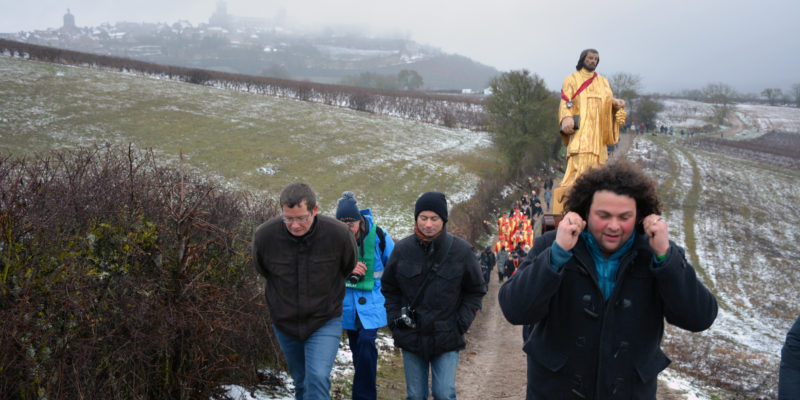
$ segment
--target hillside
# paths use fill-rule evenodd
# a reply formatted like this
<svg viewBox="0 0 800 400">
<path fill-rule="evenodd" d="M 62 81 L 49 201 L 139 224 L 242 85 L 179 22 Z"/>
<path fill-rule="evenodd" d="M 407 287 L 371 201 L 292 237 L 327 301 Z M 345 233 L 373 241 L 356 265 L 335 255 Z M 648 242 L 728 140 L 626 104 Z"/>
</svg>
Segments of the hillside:
<svg viewBox="0 0 800 400">
<path fill-rule="evenodd" d="M 52 149 L 96 144 L 105 142 L 154 149 L 166 159 L 176 161 L 181 154 L 189 164 L 236 187 L 275 194 L 286 184 L 294 180 L 306 180 L 318 190 L 322 212 L 331 212 L 342 191 L 349 189 L 358 194 L 360 205 L 373 208 L 381 224 L 397 237 L 410 233 L 413 202 L 421 192 L 435 189 L 445 192 L 452 201 L 459 202 L 469 197 L 478 181 L 477 173 L 494 162 L 489 151 L 490 139 L 486 133 L 454 129 L 304 102 L 236 92 L 137 76 L 0 57 L 0 154 L 23 155 Z"/>
<path fill-rule="evenodd" d="M 479 91 L 487 87 L 488 80 L 500 73 L 495 68 L 481 64 L 463 56 L 447 54 L 436 48 L 405 39 L 373 37 L 328 29 L 315 33 L 294 31 L 290 28 L 217 21 L 215 25 L 203 24 L 193 26 L 187 22 L 178 22 L 171 25 L 163 23 L 127 23 L 105 24 L 95 27 L 62 29 L 6 34 L 7 39 L 59 48 L 127 58 L 167 65 L 214 70 L 233 73 L 326 83 L 338 83 L 345 77 L 358 75 L 364 72 L 395 75 L 401 70 L 415 70 L 422 76 L 425 88 L 431 90 L 459 90 L 467 88 Z"/>
</svg>

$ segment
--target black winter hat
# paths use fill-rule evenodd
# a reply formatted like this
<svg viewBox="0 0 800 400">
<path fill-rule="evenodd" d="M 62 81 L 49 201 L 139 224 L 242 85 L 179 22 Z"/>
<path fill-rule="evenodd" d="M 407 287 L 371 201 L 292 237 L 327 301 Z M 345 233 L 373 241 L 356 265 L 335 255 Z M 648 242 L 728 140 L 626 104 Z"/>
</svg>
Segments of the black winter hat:
<svg viewBox="0 0 800 400">
<path fill-rule="evenodd" d="M 361 215 L 358 208 L 354 193 L 346 190 L 342 195 L 342 199 L 339 199 L 336 214 L 337 219 L 344 222 L 353 222 L 361 220 Z"/>
<path fill-rule="evenodd" d="M 448 221 L 447 201 L 444 194 L 439 192 L 426 192 L 421 195 L 416 202 L 414 217 L 415 221 L 420 213 L 423 211 L 432 211 L 439 215 L 445 223 Z"/>
</svg>

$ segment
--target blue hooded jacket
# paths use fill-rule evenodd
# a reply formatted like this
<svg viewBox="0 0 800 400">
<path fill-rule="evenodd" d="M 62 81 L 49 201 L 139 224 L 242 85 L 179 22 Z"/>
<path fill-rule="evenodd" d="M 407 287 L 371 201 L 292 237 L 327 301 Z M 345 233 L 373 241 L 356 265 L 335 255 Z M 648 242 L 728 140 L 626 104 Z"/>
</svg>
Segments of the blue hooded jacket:
<svg viewBox="0 0 800 400">
<path fill-rule="evenodd" d="M 383 239 L 385 243 L 383 252 L 381 252 L 379 235 L 375 234 L 375 245 L 374 288 L 370 291 L 347 288 L 343 303 L 342 325 L 343 329 L 356 330 L 356 316 L 357 314 L 364 329 L 376 329 L 387 325 L 386 310 L 384 306 L 385 299 L 381 291 L 381 279 L 386 264 L 394 248 L 394 243 L 388 232 L 384 231 L 385 235 Z M 359 210 L 367 224 L 365 231 L 369 231 L 374 223 L 372 214 L 370 209 Z"/>
</svg>

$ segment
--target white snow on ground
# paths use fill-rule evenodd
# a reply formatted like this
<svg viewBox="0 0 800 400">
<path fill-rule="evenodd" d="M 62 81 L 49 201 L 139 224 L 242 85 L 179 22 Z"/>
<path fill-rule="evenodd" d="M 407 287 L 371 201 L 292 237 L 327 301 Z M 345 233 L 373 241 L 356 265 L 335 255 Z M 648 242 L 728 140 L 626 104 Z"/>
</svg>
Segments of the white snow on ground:
<svg viewBox="0 0 800 400">
<path fill-rule="evenodd" d="M 656 126 L 674 126 L 676 135 L 681 128 L 701 127 L 709 123 L 704 118 L 710 114 L 712 108 L 711 104 L 701 102 L 682 99 L 664 99 L 659 101 L 663 104 L 664 108 L 656 120 Z"/>
<path fill-rule="evenodd" d="M 711 344 L 707 357 L 723 364 L 731 375 L 719 379 L 740 387 L 743 391 L 754 390 L 750 395 L 774 394 L 781 347 L 787 331 L 800 311 L 796 296 L 800 288 L 800 271 L 792 261 L 800 248 L 800 214 L 797 207 L 800 196 L 799 174 L 769 166 L 684 146 L 678 136 L 653 138 L 644 135 L 636 137 L 628 153 L 628 158 L 645 166 L 645 170 L 663 186 L 676 173 L 679 177 L 666 187 L 677 205 L 670 204 L 665 212 L 671 238 L 690 252 L 694 251 L 699 261 L 696 267 L 717 297 L 720 307 L 719 314 L 712 328 L 700 334 L 680 333 L 677 335 L 696 338 L 680 344 L 703 343 Z M 744 135 L 762 134 L 772 130 L 797 133 L 800 126 L 800 112 L 797 108 L 739 105 L 735 108 L 746 126 Z M 692 188 L 693 165 L 697 167 L 700 178 L 700 195 L 693 220 L 694 248 L 687 247 L 683 223 L 684 213 L 688 211 L 686 196 Z M 716 390 L 680 374 L 670 367 L 660 378 L 671 386 L 690 385 L 685 398 L 703 398 Z M 662 120 L 677 122 L 675 109 L 691 109 L 694 102 L 673 99 L 664 111 L 672 115 Z M 669 336 L 678 330 L 670 329 Z"/>
<path fill-rule="evenodd" d="M 800 108 L 792 107 L 745 104 L 735 104 L 734 113 L 745 123 L 745 131 L 738 135 L 742 139 L 773 131 L 800 133 Z M 680 128 L 700 127 L 708 124 L 706 117 L 710 115 L 712 110 L 712 104 L 684 99 L 664 99 L 659 101 L 663 104 L 664 108 L 657 118 L 656 125 L 674 126 L 677 133 Z"/>
<path fill-rule="evenodd" d="M 671 370 L 668 369 L 660 374 L 659 379 L 667 385 L 671 389 L 684 395 L 686 400 L 709 400 L 713 398 L 703 393 L 703 389 L 697 386 L 691 381 L 683 377 Z"/>
<path fill-rule="evenodd" d="M 263 390 L 257 390 L 251 393 L 240 386 L 234 385 L 229 385 L 224 387 L 228 395 L 235 400 L 294 400 L 294 385 L 290 376 L 285 372 L 280 372 L 280 376 L 283 382 L 285 387 L 269 391 Z M 352 361 L 352 353 L 350 349 L 346 338 L 340 342 L 340 343 L 334 366 L 331 375 L 332 382 L 351 382 L 354 371 Z M 379 331 L 376 343 L 379 358 L 386 355 L 381 349 L 394 347 L 393 340 L 391 336 Z M 379 360 L 379 369 L 381 364 Z"/>
<path fill-rule="evenodd" d="M 228 396 L 235 400 L 294 400 L 294 385 L 290 376 L 285 372 L 280 372 L 280 377 L 284 385 L 284 387 L 273 390 L 256 390 L 252 392 L 249 391 L 240 386 L 234 385 L 227 385 L 222 388 L 226 390 Z"/>
<path fill-rule="evenodd" d="M 736 106 L 737 113 L 748 125 L 752 126 L 762 133 L 772 131 L 791 132 L 800 133 L 800 108 L 790 107 L 760 105 L 740 104 Z"/>
</svg>

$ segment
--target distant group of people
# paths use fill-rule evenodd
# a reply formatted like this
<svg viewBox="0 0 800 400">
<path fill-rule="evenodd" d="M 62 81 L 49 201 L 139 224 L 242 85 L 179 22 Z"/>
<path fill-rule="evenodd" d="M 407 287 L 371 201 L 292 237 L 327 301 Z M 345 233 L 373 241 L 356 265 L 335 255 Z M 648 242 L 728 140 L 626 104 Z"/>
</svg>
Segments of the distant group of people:
<svg viewBox="0 0 800 400">
<path fill-rule="evenodd" d="M 497 220 L 497 240 L 494 245 L 486 247 L 479 257 L 485 281 L 488 285 L 491 276 L 491 272 L 496 264 L 499 281 L 512 275 L 533 244 L 535 237 L 541 233 L 541 223 L 543 212 L 542 203 L 535 192 L 538 187 L 530 185 L 534 188 L 531 193 L 533 197 L 524 192 L 520 198 L 512 203 L 510 212 L 503 212 Z M 552 197 L 552 178 L 548 178 L 545 182 L 544 190 L 548 203 Z M 529 177 L 529 182 L 534 180 Z"/>
<path fill-rule="evenodd" d="M 653 399 L 656 394 L 658 374 L 671 363 L 660 348 L 665 322 L 695 333 L 710 328 L 718 313 L 718 304 L 712 292 L 699 280 L 683 249 L 671 241 L 654 180 L 625 160 L 607 164 L 607 145 L 615 144 L 625 119 L 625 102 L 614 98 L 607 80 L 594 72 L 600 60 L 598 51 L 588 48 L 579 57 L 577 72 L 564 79 L 559 110 L 560 134 L 567 148 L 567 165 L 562 185 L 566 187 L 563 218 L 556 229 L 539 236 L 534 227 L 542 215 L 541 202 L 534 192 L 524 195 L 498 219 L 498 241 L 476 258 L 469 243 L 447 232 L 448 212 L 445 194 L 426 191 L 414 204 L 414 233 L 395 243 L 387 232 L 377 226 L 370 209 L 359 209 L 354 193 L 345 192 L 337 205 L 336 219 L 319 214 L 314 191 L 306 183 L 291 183 L 280 194 L 281 215 L 258 226 L 252 239 L 255 269 L 266 278 L 265 293 L 274 331 L 294 381 L 296 399 L 326 399 L 330 397 L 330 376 L 343 328 L 347 333 L 355 369 L 352 399 L 376 399 L 377 329 L 389 325 L 396 346 L 402 349 L 407 399 L 456 399 L 455 377 L 460 351 L 466 347 L 465 335 L 481 307 L 493 265 L 512 265 L 499 275 L 502 284 L 498 297 L 503 314 L 510 323 L 524 326 L 527 361 L 527 399 L 574 398 L 595 399 L 618 398 Z M 791 330 L 782 351 L 779 398 L 800 399 L 800 318 Z"/>
<path fill-rule="evenodd" d="M 387 232 L 377 225 L 370 209 L 359 209 L 354 193 L 346 191 L 337 203 L 336 219 L 319 214 L 314 190 L 306 183 L 293 183 L 284 188 L 280 196 L 281 216 L 270 219 L 257 228 L 253 237 L 254 268 L 266 279 L 265 293 L 275 333 L 294 382 L 296 399 L 328 399 L 330 395 L 330 376 L 337 352 L 342 330 L 346 331 L 353 358 L 354 371 L 352 399 L 377 399 L 377 329 L 389 325 L 396 345 L 402 349 L 408 399 L 428 399 L 429 390 L 436 399 L 455 399 L 455 377 L 460 351 L 466 344 L 464 336 L 480 308 L 486 290 L 479 266 L 467 242 L 447 232 L 447 201 L 443 193 L 428 192 L 421 195 L 415 205 L 413 234 L 395 243 Z M 429 371 L 433 372 L 429 387 Z"/>
</svg>

